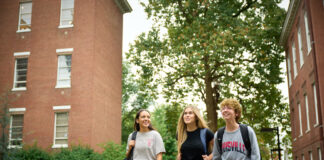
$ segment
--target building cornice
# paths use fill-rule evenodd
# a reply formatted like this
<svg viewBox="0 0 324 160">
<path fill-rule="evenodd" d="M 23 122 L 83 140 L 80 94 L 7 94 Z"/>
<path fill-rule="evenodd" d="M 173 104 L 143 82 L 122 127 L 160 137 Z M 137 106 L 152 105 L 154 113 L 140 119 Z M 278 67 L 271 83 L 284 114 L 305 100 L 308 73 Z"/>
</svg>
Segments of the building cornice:
<svg viewBox="0 0 324 160">
<path fill-rule="evenodd" d="M 281 32 L 280 41 L 280 45 L 285 46 L 285 45 L 287 42 L 288 37 L 291 31 L 292 26 L 297 12 L 300 4 L 301 0 L 291 0 L 289 6 L 288 10 L 284 24 L 283 28 Z"/>
<path fill-rule="evenodd" d="M 132 9 L 130 5 L 127 0 L 115 0 L 115 2 L 123 14 L 126 13 L 128 13 L 132 11 Z"/>
</svg>

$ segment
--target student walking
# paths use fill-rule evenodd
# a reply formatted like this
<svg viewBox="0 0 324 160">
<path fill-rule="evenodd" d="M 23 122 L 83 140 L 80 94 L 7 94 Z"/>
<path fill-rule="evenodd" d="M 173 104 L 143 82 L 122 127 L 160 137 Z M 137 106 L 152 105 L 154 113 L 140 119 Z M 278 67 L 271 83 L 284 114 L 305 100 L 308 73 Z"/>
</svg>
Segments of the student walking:
<svg viewBox="0 0 324 160">
<path fill-rule="evenodd" d="M 213 147 L 213 140 L 214 136 L 213 132 L 209 130 L 205 122 L 200 113 L 198 108 L 192 105 L 188 105 L 181 114 L 178 121 L 177 132 L 177 138 L 178 142 L 177 147 L 178 151 L 177 160 L 211 160 L 212 156 L 211 152 Z"/>
<path fill-rule="evenodd" d="M 166 152 L 165 151 L 164 144 L 161 135 L 152 127 L 150 119 L 151 117 L 150 112 L 144 109 L 142 109 L 137 112 L 136 117 L 134 121 L 134 128 L 135 132 L 131 133 L 128 138 L 127 148 L 126 151 L 126 155 L 127 157 L 132 156 L 132 160 L 162 160 L 162 154 Z M 132 154 L 131 152 L 132 148 L 134 148 Z M 134 137 L 132 140 L 132 136 Z"/>
<path fill-rule="evenodd" d="M 234 99 L 225 99 L 221 102 L 220 107 L 222 116 L 225 121 L 226 125 L 225 127 L 219 129 L 215 134 L 214 139 L 213 160 L 260 160 L 260 153 L 256 136 L 254 130 L 249 126 L 243 124 L 239 124 L 239 120 L 241 116 L 242 108 L 238 101 Z"/>
</svg>

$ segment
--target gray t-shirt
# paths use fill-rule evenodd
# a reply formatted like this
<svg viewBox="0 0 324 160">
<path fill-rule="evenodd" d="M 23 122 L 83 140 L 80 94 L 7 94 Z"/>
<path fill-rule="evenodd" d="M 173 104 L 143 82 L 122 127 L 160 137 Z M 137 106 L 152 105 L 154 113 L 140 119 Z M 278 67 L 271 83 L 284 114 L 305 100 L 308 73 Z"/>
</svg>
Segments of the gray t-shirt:
<svg viewBox="0 0 324 160">
<path fill-rule="evenodd" d="M 161 136 L 157 131 L 153 130 L 152 130 L 148 132 L 137 132 L 137 134 L 135 142 L 135 147 L 133 153 L 133 160 L 154 160 L 157 158 L 157 154 L 166 152 L 165 151 L 164 144 Z M 131 139 L 131 133 L 128 138 L 127 148 L 126 149 L 126 153 L 128 150 L 128 144 Z"/>
<path fill-rule="evenodd" d="M 221 155 L 220 152 L 217 138 L 217 132 L 215 133 L 213 153 L 213 160 L 260 160 L 260 153 L 258 145 L 256 136 L 253 129 L 252 128 L 248 126 L 248 131 L 250 140 L 251 148 L 251 157 L 247 157 L 247 153 L 241 133 L 240 129 L 239 127 L 236 131 L 230 132 L 225 131 L 223 137 L 222 144 L 222 148 L 223 152 Z"/>
</svg>

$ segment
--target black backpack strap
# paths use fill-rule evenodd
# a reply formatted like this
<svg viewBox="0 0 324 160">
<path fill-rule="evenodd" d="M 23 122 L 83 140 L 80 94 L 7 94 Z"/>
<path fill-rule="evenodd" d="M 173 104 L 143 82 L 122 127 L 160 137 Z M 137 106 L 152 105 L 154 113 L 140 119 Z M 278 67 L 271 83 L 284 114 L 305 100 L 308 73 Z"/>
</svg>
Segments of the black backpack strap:
<svg viewBox="0 0 324 160">
<path fill-rule="evenodd" d="M 131 140 L 135 140 L 136 139 L 137 131 L 134 131 L 132 134 Z"/>
<path fill-rule="evenodd" d="M 246 148 L 248 153 L 247 156 L 250 157 L 251 155 L 251 145 L 249 136 L 248 127 L 246 124 L 239 124 L 242 137 L 242 138 L 244 142 L 245 148 Z"/>
<path fill-rule="evenodd" d="M 129 159 L 130 160 L 132 159 L 133 155 L 134 147 L 133 147 L 130 152 L 128 157 L 127 158 L 127 160 Z M 136 140 L 137 131 L 134 131 L 131 136 L 131 140 Z"/>
<path fill-rule="evenodd" d="M 218 145 L 219 150 L 218 150 L 221 156 L 222 152 L 222 141 L 225 130 L 225 127 L 221 127 L 223 128 L 218 129 L 217 134 L 217 139 L 218 143 L 219 147 Z"/>
</svg>

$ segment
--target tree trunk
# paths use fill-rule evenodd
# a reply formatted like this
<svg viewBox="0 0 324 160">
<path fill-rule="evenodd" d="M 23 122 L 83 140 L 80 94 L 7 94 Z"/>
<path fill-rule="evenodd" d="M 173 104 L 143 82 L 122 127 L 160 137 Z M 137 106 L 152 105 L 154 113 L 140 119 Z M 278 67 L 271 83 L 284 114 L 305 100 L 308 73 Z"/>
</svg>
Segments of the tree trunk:
<svg viewBox="0 0 324 160">
<path fill-rule="evenodd" d="M 205 62 L 205 68 L 206 72 L 205 79 L 205 90 L 206 88 L 205 94 L 206 92 L 205 101 L 207 113 L 207 119 L 209 128 L 213 131 L 216 132 L 216 131 L 218 127 L 217 122 L 218 116 L 216 111 L 218 107 L 217 108 L 217 103 L 219 95 L 217 92 L 217 88 L 218 87 L 214 86 L 214 89 L 212 85 L 213 80 L 212 76 L 208 62 L 208 56 L 207 56 L 204 58 Z"/>
</svg>

